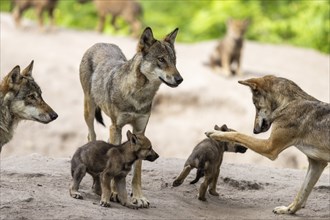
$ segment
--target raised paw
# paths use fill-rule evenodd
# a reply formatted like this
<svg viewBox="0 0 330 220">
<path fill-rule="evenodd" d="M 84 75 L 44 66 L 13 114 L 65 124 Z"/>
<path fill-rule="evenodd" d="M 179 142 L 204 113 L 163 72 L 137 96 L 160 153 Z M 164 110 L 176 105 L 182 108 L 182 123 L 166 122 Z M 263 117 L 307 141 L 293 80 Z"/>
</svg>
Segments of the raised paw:
<svg viewBox="0 0 330 220">
<path fill-rule="evenodd" d="M 105 207 L 111 207 L 110 202 L 102 201 L 100 201 L 100 206 Z"/>
<path fill-rule="evenodd" d="M 211 136 L 214 132 L 215 131 L 208 131 L 204 133 L 206 134 L 205 135 L 210 138 Z"/>
<path fill-rule="evenodd" d="M 273 213 L 278 214 L 292 214 L 294 213 L 292 209 L 291 210 L 290 206 L 286 207 L 288 206 L 281 206 L 277 207 L 273 209 Z"/>
<path fill-rule="evenodd" d="M 139 208 L 149 208 L 150 204 L 148 200 L 144 197 L 134 197 L 133 195 L 132 201 L 134 202 L 131 202 Z"/>
<path fill-rule="evenodd" d="M 175 180 L 172 184 L 173 187 L 176 187 L 181 185 L 183 181 L 177 180 Z"/>
</svg>

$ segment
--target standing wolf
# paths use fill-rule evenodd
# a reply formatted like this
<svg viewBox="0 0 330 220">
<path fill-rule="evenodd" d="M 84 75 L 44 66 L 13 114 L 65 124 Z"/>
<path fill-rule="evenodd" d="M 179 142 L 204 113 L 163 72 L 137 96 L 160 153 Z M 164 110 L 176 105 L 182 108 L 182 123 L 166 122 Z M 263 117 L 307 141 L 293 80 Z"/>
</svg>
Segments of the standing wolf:
<svg viewBox="0 0 330 220">
<path fill-rule="evenodd" d="M 150 116 L 152 103 L 154 97 L 162 82 L 171 87 L 177 87 L 183 80 L 176 67 L 176 57 L 174 48 L 174 44 L 178 29 L 176 29 L 165 37 L 163 41 L 155 40 L 152 31 L 148 26 L 143 32 L 137 47 L 137 52 L 131 60 L 127 60 L 119 47 L 113 44 L 100 43 L 96 44 L 87 50 L 82 59 L 80 66 L 80 79 L 84 93 L 84 117 L 89 130 L 88 139 L 90 141 L 96 140 L 96 135 L 94 129 L 94 118 L 101 123 L 104 123 L 101 114 L 101 110 L 105 112 L 110 118 L 112 122 L 110 129 L 110 143 L 117 145 L 121 143 L 122 137 L 122 127 L 127 124 L 133 125 L 133 133 L 139 133 L 144 134 Z M 133 201 L 141 207 L 148 207 L 149 203 L 147 199 L 143 197 L 141 189 L 141 169 L 142 163 L 139 159 L 135 164 L 132 182 Z"/>
<path fill-rule="evenodd" d="M 32 76 L 33 60 L 20 74 L 20 67 L 18 66 L 14 67 L 12 71 L 6 76 L 3 79 L 0 83 L 0 152 L 3 145 L 10 141 L 14 133 L 14 129 L 21 120 L 31 120 L 43 123 L 48 123 L 56 119 L 58 116 L 47 103 L 45 103 L 41 96 L 41 89 L 34 80 Z"/>
<path fill-rule="evenodd" d="M 274 161 L 280 153 L 287 148 L 294 145 L 307 156 L 309 163 L 308 171 L 303 184 L 300 190 L 292 203 L 288 206 L 284 206 L 276 207 L 273 212 L 279 214 L 293 214 L 303 207 L 309 195 L 322 173 L 324 169 L 330 161 L 330 140 L 329 136 L 330 128 L 330 104 L 319 101 L 302 90 L 300 87 L 290 80 L 283 78 L 268 75 L 260 78 L 254 78 L 238 82 L 242 84 L 250 87 L 253 95 L 253 100 L 256 110 L 254 129 L 255 134 L 265 132 L 273 125 L 269 139 L 259 139 L 236 132 L 222 132 L 218 131 L 210 132 L 206 132 L 206 135 L 216 140 L 223 141 L 233 141 L 243 145 L 256 152 Z"/>
</svg>

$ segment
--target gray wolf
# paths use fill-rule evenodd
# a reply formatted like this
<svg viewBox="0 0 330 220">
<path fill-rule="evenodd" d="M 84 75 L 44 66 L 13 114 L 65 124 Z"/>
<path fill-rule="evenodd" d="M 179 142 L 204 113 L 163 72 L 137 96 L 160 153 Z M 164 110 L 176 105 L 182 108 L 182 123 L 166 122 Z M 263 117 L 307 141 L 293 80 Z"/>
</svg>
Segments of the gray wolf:
<svg viewBox="0 0 330 220">
<path fill-rule="evenodd" d="M 308 171 L 303 184 L 300 190 L 292 203 L 288 206 L 284 206 L 276 207 L 273 212 L 279 214 L 293 214 L 303 207 L 313 187 L 318 180 L 324 169 L 330 161 L 330 141 L 329 137 L 330 125 L 330 104 L 322 102 L 311 96 L 304 91 L 296 84 L 292 81 L 284 78 L 269 75 L 258 78 L 253 78 L 238 82 L 251 88 L 256 113 L 254 127 L 254 133 L 256 134 L 267 131 L 273 125 L 269 139 L 259 139 L 243 134 L 236 132 L 206 132 L 206 135 L 216 140 L 227 141 L 233 141 L 243 145 L 252 150 L 274 161 L 280 153 L 287 148 L 294 145 L 307 156 L 309 163 Z"/>
<path fill-rule="evenodd" d="M 242 74 L 241 69 L 241 56 L 244 40 L 244 35 L 249 24 L 249 20 L 235 20 L 229 19 L 227 22 L 227 32 L 224 38 L 220 41 L 211 55 L 209 64 L 215 71 L 220 70 L 221 73 L 227 76 L 229 76 L 233 74 L 240 75 Z M 236 62 L 236 70 L 232 72 L 231 66 Z"/>
<path fill-rule="evenodd" d="M 110 127 L 110 138 L 109 142 L 113 144 L 121 144 L 121 137 L 122 127 L 127 124 L 133 125 L 133 133 L 140 133 L 144 134 L 151 112 L 152 101 L 161 84 L 164 83 L 171 87 L 177 87 L 183 80 L 176 67 L 176 57 L 174 47 L 174 43 L 178 29 L 176 29 L 165 37 L 165 39 L 161 41 L 154 39 L 151 28 L 146 28 L 142 34 L 137 47 L 137 52 L 131 60 L 127 60 L 119 47 L 113 44 L 98 43 L 87 50 L 83 56 L 80 66 L 80 79 L 84 93 L 84 117 L 89 130 L 88 139 L 90 141 L 96 140 L 96 135 L 94 129 L 94 117 L 99 122 L 103 123 L 101 110 L 105 112 L 110 118 L 112 123 Z M 143 197 L 141 189 L 141 167 L 142 163 L 139 159 L 135 164 L 133 180 L 132 179 L 133 199 L 142 207 L 148 207 L 149 203 L 147 199 Z"/>
<path fill-rule="evenodd" d="M 16 66 L 4 77 L 0 83 L 0 153 L 3 146 L 13 138 L 14 130 L 20 121 L 27 120 L 37 121 L 43 123 L 48 123 L 56 119 L 58 116 L 54 110 L 42 99 L 41 90 L 37 83 L 34 80 L 32 76 L 33 65 L 33 61 L 20 73 L 20 66 Z"/>
<path fill-rule="evenodd" d="M 130 171 L 133 163 L 138 159 L 152 161 L 156 160 L 159 156 L 153 149 L 150 140 L 143 135 L 139 134 L 133 134 L 129 131 L 127 131 L 127 137 L 128 141 L 120 145 L 115 145 L 109 144 L 103 141 L 92 141 L 77 149 L 72 158 L 71 163 L 71 172 L 73 179 L 70 189 L 70 194 L 72 198 L 82 199 L 82 195 L 78 191 L 80 183 L 87 171 L 94 179 L 93 189 L 96 194 L 101 195 L 100 205 L 106 207 L 110 207 L 110 194 L 111 196 L 110 182 L 113 178 L 116 189 L 118 192 L 118 199 L 122 205 L 131 208 L 136 208 L 138 207 L 127 200 L 126 181 L 126 176 Z"/>
<path fill-rule="evenodd" d="M 119 29 L 116 23 L 117 18 L 122 17 L 130 26 L 130 30 L 133 36 L 138 36 L 141 30 L 142 26 L 141 22 L 143 11 L 141 4 L 137 1 L 132 0 L 128 1 L 108 0 L 107 1 L 93 0 L 96 7 L 99 18 L 99 22 L 97 28 L 97 32 L 103 32 L 106 18 L 107 15 L 111 14 L 111 23 L 115 30 Z M 84 3 L 89 0 L 79 0 L 80 3 Z"/>
<path fill-rule="evenodd" d="M 43 15 L 44 12 L 48 12 L 51 22 L 51 26 L 54 26 L 55 22 L 54 15 L 54 11 L 57 4 L 58 0 L 12 0 L 12 3 L 14 7 L 13 10 L 13 15 L 15 22 L 18 27 L 20 26 L 21 18 L 24 12 L 28 9 L 32 7 L 35 8 L 37 14 L 39 26 L 42 31 L 44 22 Z"/>
<path fill-rule="evenodd" d="M 216 186 L 223 158 L 224 152 L 235 152 L 244 153 L 248 149 L 232 142 L 215 141 L 214 139 L 206 138 L 197 145 L 193 150 L 191 154 L 185 162 L 183 171 L 180 174 L 174 181 L 172 185 L 175 187 L 181 185 L 187 176 L 193 168 L 197 168 L 196 176 L 195 180 L 189 183 L 193 184 L 199 181 L 199 179 L 205 175 L 205 178 L 199 189 L 198 199 L 206 202 L 205 194 L 208 187 L 209 189 L 209 194 L 216 196 L 220 196 L 216 191 Z M 220 127 L 215 125 L 214 129 L 225 132 L 234 131 L 233 129 L 229 129 L 225 124 Z"/>
</svg>

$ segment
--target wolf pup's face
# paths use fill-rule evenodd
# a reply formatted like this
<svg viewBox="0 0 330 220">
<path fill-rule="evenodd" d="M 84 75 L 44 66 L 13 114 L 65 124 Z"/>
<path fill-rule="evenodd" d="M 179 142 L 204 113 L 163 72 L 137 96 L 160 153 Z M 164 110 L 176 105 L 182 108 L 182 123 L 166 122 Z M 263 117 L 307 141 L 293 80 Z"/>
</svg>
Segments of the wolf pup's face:
<svg viewBox="0 0 330 220">
<path fill-rule="evenodd" d="M 7 80 L 8 87 L 9 89 L 5 97 L 5 100 L 10 101 L 11 109 L 14 115 L 15 115 L 21 119 L 37 121 L 43 123 L 48 123 L 56 119 L 58 116 L 46 102 L 42 99 L 40 87 L 37 84 L 32 77 L 33 61 L 32 61 L 29 66 L 24 69 L 22 73 L 20 73 L 20 67 L 16 66 L 8 75 Z"/>
<path fill-rule="evenodd" d="M 174 44 L 178 29 L 177 27 L 174 31 L 167 35 L 163 41 L 159 41 L 153 38 L 153 34 L 151 28 L 146 28 L 143 33 L 140 39 L 138 46 L 138 52 L 141 52 L 143 57 L 140 70 L 146 77 L 149 81 L 153 81 L 158 80 L 162 82 L 171 87 L 176 87 L 184 80 L 181 76 L 176 67 L 176 56 L 174 48 Z"/>
<path fill-rule="evenodd" d="M 149 139 L 143 135 L 139 134 L 133 134 L 129 131 L 127 131 L 127 137 L 131 144 L 131 145 L 133 148 L 138 159 L 151 161 L 151 162 L 156 160 L 159 156 L 154 150 L 153 151 L 152 145 Z"/>
<path fill-rule="evenodd" d="M 227 30 L 230 36 L 231 36 L 235 39 L 242 39 L 244 35 L 249 24 L 249 21 L 247 20 L 235 20 L 229 19 L 227 22 Z"/>
<path fill-rule="evenodd" d="M 266 85 L 263 79 L 264 78 L 253 78 L 243 81 L 239 81 L 240 84 L 246 85 L 250 87 L 252 92 L 253 98 L 253 102 L 255 106 L 256 112 L 255 120 L 254 125 L 254 133 L 257 134 L 268 131 L 271 126 L 272 122 L 272 113 L 275 107 L 275 103 L 273 103 L 267 99 L 267 92 L 265 92 L 265 90 L 268 85 Z"/>
</svg>

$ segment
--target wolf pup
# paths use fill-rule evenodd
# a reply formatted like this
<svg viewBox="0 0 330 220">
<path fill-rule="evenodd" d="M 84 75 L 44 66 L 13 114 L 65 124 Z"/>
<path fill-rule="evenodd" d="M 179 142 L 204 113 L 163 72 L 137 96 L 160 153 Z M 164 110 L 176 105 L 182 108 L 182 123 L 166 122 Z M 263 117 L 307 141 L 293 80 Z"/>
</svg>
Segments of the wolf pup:
<svg viewBox="0 0 330 220">
<path fill-rule="evenodd" d="M 55 22 L 54 17 L 54 10 L 57 4 L 58 0 L 12 0 L 12 4 L 14 7 L 13 12 L 13 16 L 17 27 L 19 27 L 20 26 L 21 18 L 24 12 L 25 11 L 33 6 L 36 10 L 39 26 L 42 31 L 43 27 L 43 14 L 46 10 L 48 12 L 51 22 L 51 26 L 54 26 Z"/>
<path fill-rule="evenodd" d="M 107 14 L 111 14 L 111 23 L 115 30 L 119 29 L 116 23 L 117 17 L 122 17 L 130 26 L 130 30 L 133 36 L 138 36 L 141 29 L 142 25 L 140 20 L 142 19 L 143 11 L 142 7 L 140 3 L 134 0 L 126 1 L 111 0 L 105 1 L 93 0 L 96 7 L 99 18 L 99 22 L 97 28 L 97 32 L 103 32 L 106 18 Z M 84 3 L 89 0 L 79 0 L 80 3 Z"/>
<path fill-rule="evenodd" d="M 131 208 L 138 208 L 138 206 L 133 204 L 127 200 L 126 181 L 126 176 L 130 171 L 133 163 L 138 159 L 143 160 L 154 161 L 160 156 L 153 150 L 150 140 L 143 135 L 139 134 L 133 134 L 129 131 L 127 131 L 127 137 L 128 141 L 120 145 L 112 145 L 102 141 L 92 141 L 77 149 L 71 160 L 71 172 L 73 179 L 70 191 L 71 198 L 82 199 L 82 195 L 78 191 L 80 183 L 87 171 L 92 176 L 94 181 L 93 185 L 93 189 L 96 194 L 101 195 L 100 205 L 106 207 L 110 207 L 110 197 L 111 195 L 110 182 L 113 178 L 116 189 L 118 192 L 118 199 L 122 205 Z"/>
<path fill-rule="evenodd" d="M 230 19 L 227 23 L 227 32 L 224 38 L 219 42 L 214 51 L 211 55 L 209 64 L 212 68 L 216 70 L 220 69 L 221 73 L 227 76 L 234 74 L 239 75 L 241 74 L 241 54 L 244 41 L 243 37 L 246 30 L 249 24 L 249 20 L 234 20 Z M 231 67 L 232 63 L 236 63 L 236 71 L 232 72 Z"/>
<path fill-rule="evenodd" d="M 241 144 L 258 153 L 274 161 L 282 151 L 291 146 L 294 145 L 308 157 L 309 165 L 306 177 L 300 190 L 292 203 L 288 206 L 284 206 L 276 207 L 273 212 L 279 214 L 293 214 L 304 206 L 309 195 L 322 173 L 324 169 L 330 161 L 330 141 L 329 137 L 330 125 L 330 104 L 322 102 L 303 91 L 300 87 L 290 80 L 283 78 L 269 75 L 259 78 L 253 78 L 238 82 L 251 88 L 256 113 L 254 127 L 254 134 L 268 131 L 273 124 L 269 139 L 259 139 L 236 132 L 222 132 L 218 131 L 206 132 L 207 136 L 220 141 L 232 141 Z"/>
<path fill-rule="evenodd" d="M 216 196 L 220 196 L 216 191 L 216 186 L 223 158 L 224 152 L 235 152 L 244 153 L 248 149 L 244 147 L 231 142 L 216 141 L 209 138 L 202 141 L 195 147 L 185 163 L 183 171 L 180 174 L 175 180 L 172 185 L 176 187 L 182 184 L 184 180 L 188 175 L 193 168 L 197 168 L 196 179 L 189 183 L 194 184 L 199 181 L 199 179 L 205 175 L 205 180 L 201 185 L 199 191 L 198 200 L 206 201 L 205 195 L 208 187 L 209 187 L 209 194 Z M 225 124 L 220 127 L 216 125 L 213 129 L 225 132 L 235 130 L 229 129 Z"/>
<path fill-rule="evenodd" d="M 127 60 L 119 47 L 113 44 L 98 43 L 87 50 L 82 59 L 80 66 L 80 79 L 84 93 L 84 117 L 89 130 L 88 139 L 90 141 L 96 140 L 96 135 L 94 129 L 94 117 L 99 122 L 103 124 L 101 110 L 105 112 L 111 119 L 112 123 L 110 127 L 110 143 L 115 144 L 121 144 L 121 137 L 122 127 L 127 124 L 133 125 L 133 133 L 139 133 L 144 134 L 151 112 L 151 107 L 153 99 L 162 82 L 171 87 L 177 87 L 183 80 L 176 67 L 176 57 L 174 47 L 174 43 L 178 29 L 176 29 L 165 37 L 164 41 L 159 41 L 154 38 L 151 28 L 146 28 L 143 33 L 138 44 L 137 52 L 131 60 Z M 140 160 L 135 163 L 132 183 L 133 199 L 142 207 L 148 207 L 149 203 L 147 199 L 143 197 L 141 189 L 141 167 L 142 163 Z"/>
<path fill-rule="evenodd" d="M 41 96 L 41 90 L 32 77 L 33 61 L 20 73 L 20 66 L 15 66 L 9 74 L 7 74 L 0 83 L 0 154 L 2 146 L 12 139 L 14 133 L 14 129 L 21 120 L 31 120 L 43 123 L 48 123 L 56 119 L 58 116 L 54 110 L 44 102 Z"/>
</svg>

